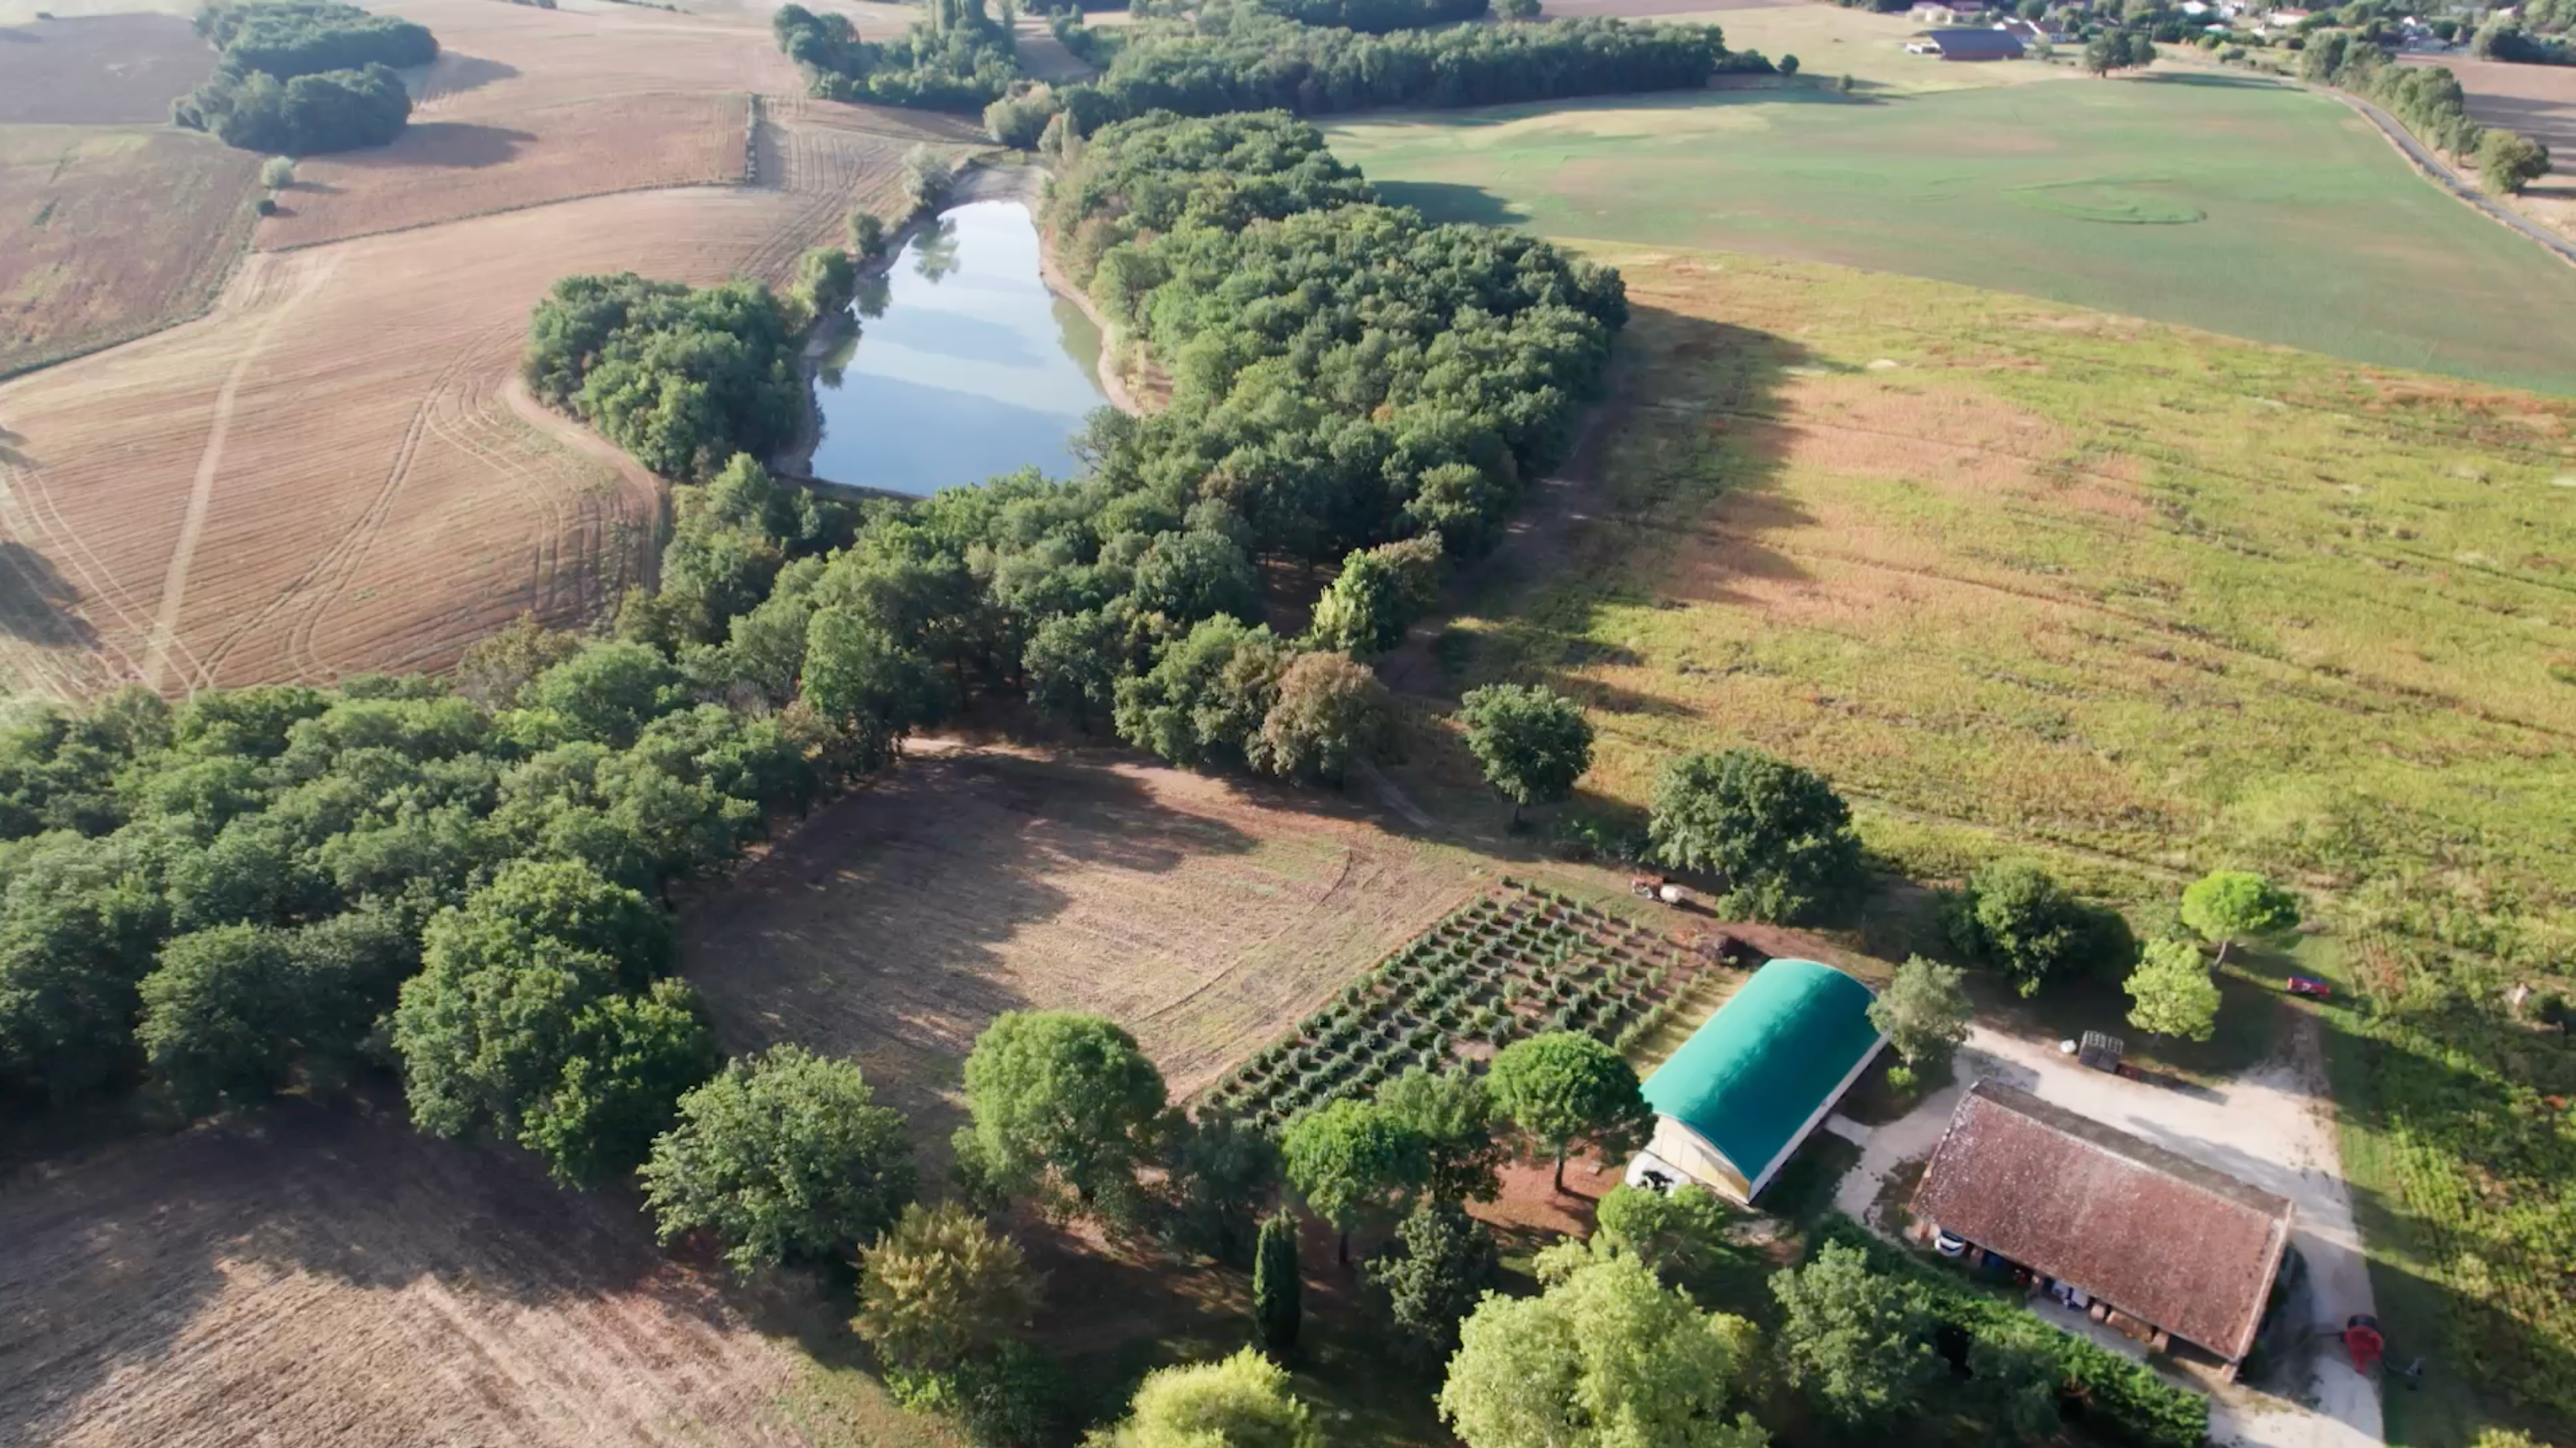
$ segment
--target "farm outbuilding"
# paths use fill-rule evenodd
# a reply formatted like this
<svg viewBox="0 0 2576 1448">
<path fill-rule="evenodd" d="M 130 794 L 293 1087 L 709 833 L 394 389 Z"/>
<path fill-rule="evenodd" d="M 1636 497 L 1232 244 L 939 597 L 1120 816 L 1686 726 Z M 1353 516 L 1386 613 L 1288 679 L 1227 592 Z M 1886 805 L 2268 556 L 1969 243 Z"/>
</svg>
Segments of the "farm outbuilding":
<svg viewBox="0 0 2576 1448">
<path fill-rule="evenodd" d="M 2166 1347 L 2175 1338 L 2207 1350 L 2233 1370 L 2252 1348 L 2293 1230 L 2294 1204 L 2135 1136 L 1995 1082 L 1981 1081 L 1965 1094 L 1926 1169 L 1911 1208 L 1917 1222 L 2052 1281 L 2061 1299 Z"/>
<path fill-rule="evenodd" d="M 1868 1065 L 1886 1039 L 1867 1017 L 1874 993 L 1855 978 L 1813 960 L 1775 959 L 1762 967 L 1644 1083 L 1644 1096 L 1658 1117 L 1648 1151 L 1724 1197 L 1747 1204 L 1763 1189 Z"/>
<path fill-rule="evenodd" d="M 2010 32 L 1998 29 L 1961 29 L 1928 30 L 1908 41 L 1905 49 L 1911 54 L 1930 55 L 1953 61 L 1985 61 L 2023 58 L 2025 51 L 2022 41 Z"/>
</svg>

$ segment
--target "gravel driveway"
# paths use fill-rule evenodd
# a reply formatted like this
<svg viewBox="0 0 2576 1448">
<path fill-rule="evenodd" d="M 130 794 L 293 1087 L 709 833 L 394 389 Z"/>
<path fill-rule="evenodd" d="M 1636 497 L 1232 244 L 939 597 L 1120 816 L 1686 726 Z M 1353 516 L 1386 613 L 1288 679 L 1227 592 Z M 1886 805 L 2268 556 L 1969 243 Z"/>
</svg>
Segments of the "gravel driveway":
<svg viewBox="0 0 2576 1448">
<path fill-rule="evenodd" d="M 2295 1242 L 2309 1267 L 2306 1308 L 2310 1325 L 2337 1332 L 2350 1314 L 2373 1311 L 2373 1299 L 2340 1162 L 2314 1022 L 2301 1015 L 2286 1054 L 2216 1088 L 2156 1086 L 2083 1068 L 2051 1048 L 1977 1027 L 1956 1060 L 1958 1083 L 1935 1094 L 1904 1118 L 1873 1129 L 1834 1117 L 1827 1128 L 1862 1145 L 1862 1158 L 1838 1188 L 1837 1206 L 1863 1221 L 1887 1174 L 1930 1155 L 1966 1086 L 1981 1077 L 2000 1080 L 2292 1200 L 2297 1210 Z M 2347 1448 L 2383 1442 L 2378 1385 L 2352 1369 L 2337 1341 L 2320 1339 L 2304 1372 L 2294 1363 L 2275 1372 L 2275 1386 L 2293 1397 L 2232 1390 L 2213 1403 L 2212 1442 L 2260 1448 Z M 2051 1318 L 2137 1357 L 2139 1346 L 2074 1314 L 2053 1314 Z"/>
</svg>

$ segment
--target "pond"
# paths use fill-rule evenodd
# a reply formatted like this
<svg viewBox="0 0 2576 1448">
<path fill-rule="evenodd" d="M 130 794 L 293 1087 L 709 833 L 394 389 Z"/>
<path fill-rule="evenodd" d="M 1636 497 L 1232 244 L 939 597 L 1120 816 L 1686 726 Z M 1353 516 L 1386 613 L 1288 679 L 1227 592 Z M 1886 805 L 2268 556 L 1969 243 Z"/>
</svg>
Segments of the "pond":
<svg viewBox="0 0 2576 1448">
<path fill-rule="evenodd" d="M 855 335 L 822 360 L 814 389 L 823 427 L 809 469 L 820 480 L 920 495 L 1035 465 L 1051 477 L 1069 476 L 1078 469 L 1068 443 L 1104 399 L 1095 376 L 1101 336 L 1076 306 L 1052 292 L 1041 278 L 1038 235 L 1027 207 L 1013 200 L 958 205 L 907 242 L 881 284 L 862 284 Z"/>
</svg>

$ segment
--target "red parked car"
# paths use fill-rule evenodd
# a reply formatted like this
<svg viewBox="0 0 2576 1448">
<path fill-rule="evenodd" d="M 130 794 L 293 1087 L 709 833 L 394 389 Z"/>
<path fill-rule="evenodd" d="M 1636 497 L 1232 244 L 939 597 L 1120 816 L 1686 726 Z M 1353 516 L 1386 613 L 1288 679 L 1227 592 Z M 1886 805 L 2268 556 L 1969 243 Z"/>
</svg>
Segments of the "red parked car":
<svg viewBox="0 0 2576 1448">
<path fill-rule="evenodd" d="M 2287 978 L 2286 989 L 2292 994 L 2322 999 L 2330 998 L 2331 987 L 2324 981 L 2310 977 L 2293 975 Z"/>
</svg>

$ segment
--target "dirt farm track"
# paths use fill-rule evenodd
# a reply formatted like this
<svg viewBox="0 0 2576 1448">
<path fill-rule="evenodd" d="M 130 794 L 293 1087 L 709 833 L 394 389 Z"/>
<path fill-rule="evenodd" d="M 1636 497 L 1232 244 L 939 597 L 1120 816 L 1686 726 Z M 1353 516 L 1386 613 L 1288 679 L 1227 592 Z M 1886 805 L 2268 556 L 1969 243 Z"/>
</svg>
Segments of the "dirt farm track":
<svg viewBox="0 0 2576 1448">
<path fill-rule="evenodd" d="M 589 434 L 515 396 L 511 384 L 529 310 L 556 279 L 580 271 L 630 271 L 705 284 L 737 273 L 783 281 L 802 248 L 837 237 L 850 207 L 888 202 L 902 154 L 919 140 L 972 141 L 962 121 L 805 101 L 760 23 L 609 6 L 609 15 L 458 0 L 408 0 L 393 7 L 433 25 L 445 45 L 412 132 L 381 152 L 307 162 L 204 318 L 0 384 L 0 688 L 70 698 L 138 680 L 164 691 L 447 665 L 467 643 L 527 610 L 560 625 L 593 619 L 650 570 L 660 487 Z M 754 184 L 743 185 L 745 121 L 760 96 Z"/>
</svg>

